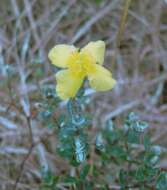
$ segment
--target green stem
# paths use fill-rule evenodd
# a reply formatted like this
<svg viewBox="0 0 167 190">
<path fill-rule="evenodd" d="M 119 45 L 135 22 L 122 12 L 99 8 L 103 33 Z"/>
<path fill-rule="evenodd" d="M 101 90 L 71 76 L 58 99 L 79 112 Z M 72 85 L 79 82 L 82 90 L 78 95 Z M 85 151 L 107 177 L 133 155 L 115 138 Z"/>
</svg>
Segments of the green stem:
<svg viewBox="0 0 167 190">
<path fill-rule="evenodd" d="M 117 36 L 116 45 L 118 49 L 120 46 L 121 41 L 125 28 L 127 17 L 129 8 L 132 0 L 126 0 L 125 3 L 121 18 L 120 24 Z"/>
</svg>

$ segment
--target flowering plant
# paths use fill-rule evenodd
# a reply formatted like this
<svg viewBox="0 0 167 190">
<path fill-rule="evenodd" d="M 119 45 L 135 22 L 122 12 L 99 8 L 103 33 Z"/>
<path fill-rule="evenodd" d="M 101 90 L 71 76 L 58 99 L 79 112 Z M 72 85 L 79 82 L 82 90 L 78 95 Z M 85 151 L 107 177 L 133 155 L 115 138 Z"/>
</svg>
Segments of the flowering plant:
<svg viewBox="0 0 167 190">
<path fill-rule="evenodd" d="M 129 113 L 122 125 L 122 127 L 118 127 L 110 120 L 100 127 L 98 132 L 91 131 L 91 118 L 84 113 L 87 101 L 84 101 L 90 97 L 84 95 L 84 87 L 81 87 L 85 77 L 88 78 L 91 88 L 100 91 L 104 91 L 112 89 L 116 83 L 109 71 L 101 66 L 104 60 L 105 44 L 101 41 L 91 42 L 83 48 L 79 50 L 73 46 L 63 45 L 57 45 L 49 52 L 49 58 L 53 64 L 64 69 L 60 71 L 56 74 L 56 78 L 57 82 L 56 91 L 59 98 L 55 95 L 55 89 L 45 89 L 46 97 L 48 101 L 44 108 L 43 119 L 45 125 L 54 127 L 59 141 L 57 147 L 57 154 L 69 162 L 70 167 L 55 177 L 53 170 L 43 171 L 43 182 L 40 189 L 45 190 L 73 189 L 76 190 L 91 190 L 95 189 L 103 190 L 116 189 L 125 190 L 131 189 L 136 190 L 151 190 L 149 189 L 163 190 L 167 190 L 167 173 L 162 171 L 157 165 L 163 150 L 160 146 L 153 146 L 145 129 L 148 128 L 148 124 L 140 120 L 138 116 L 133 112 Z M 67 100 L 67 110 L 64 116 L 62 113 L 58 118 L 54 118 L 55 107 L 58 107 L 60 100 Z"/>
</svg>

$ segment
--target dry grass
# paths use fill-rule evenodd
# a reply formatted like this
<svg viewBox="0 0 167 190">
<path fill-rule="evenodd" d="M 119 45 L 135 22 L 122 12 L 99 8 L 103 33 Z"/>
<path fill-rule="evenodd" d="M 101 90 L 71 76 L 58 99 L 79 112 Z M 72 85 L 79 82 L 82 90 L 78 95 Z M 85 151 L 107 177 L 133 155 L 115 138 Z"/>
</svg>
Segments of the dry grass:
<svg viewBox="0 0 167 190">
<path fill-rule="evenodd" d="M 92 40 L 100 39 L 105 40 L 107 47 L 105 66 L 112 70 L 114 78 L 119 82 L 113 91 L 106 93 L 97 93 L 92 96 L 92 103 L 90 107 L 94 114 L 93 123 L 94 127 L 100 127 L 99 123 L 103 124 L 108 118 L 115 118 L 118 123 L 121 117 L 130 110 L 136 111 L 142 118 L 150 123 L 150 131 L 152 134 L 152 141 L 164 147 L 167 146 L 167 76 L 167 2 L 162 0 L 132 0 L 128 13 L 126 29 L 119 33 L 121 36 L 118 48 L 116 45 L 118 32 L 120 29 L 120 22 L 124 4 L 124 0 L 103 0 L 97 4 L 95 0 L 55 0 L 50 0 L 46 1 L 38 0 L 1 0 L 0 5 L 0 117 L 0 190 L 11 190 L 15 182 L 20 170 L 20 165 L 27 154 L 33 138 L 36 144 L 32 149 L 23 170 L 21 180 L 18 184 L 18 189 L 23 190 L 36 190 L 40 182 L 41 176 L 40 170 L 43 165 L 52 167 L 57 174 L 66 167 L 55 153 L 55 140 L 52 136 L 52 130 L 43 127 L 36 117 L 37 113 L 37 104 L 40 98 L 40 87 L 45 84 L 49 84 L 54 85 L 54 72 L 48 60 L 47 55 L 49 49 L 54 45 L 60 43 L 72 43 L 81 46 Z M 167 160 L 164 158 L 160 164 L 162 168 L 167 169 Z"/>
</svg>

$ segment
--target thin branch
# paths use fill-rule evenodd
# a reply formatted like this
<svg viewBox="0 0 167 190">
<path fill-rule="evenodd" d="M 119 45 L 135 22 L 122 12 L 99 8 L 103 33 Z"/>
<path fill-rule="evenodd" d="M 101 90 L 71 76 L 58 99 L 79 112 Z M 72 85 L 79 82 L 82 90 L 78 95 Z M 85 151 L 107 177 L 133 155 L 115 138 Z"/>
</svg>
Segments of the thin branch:
<svg viewBox="0 0 167 190">
<path fill-rule="evenodd" d="M 5 128 L 9 129 L 13 129 L 11 130 L 16 129 L 17 129 L 17 125 L 13 122 L 8 119 L 1 116 L 0 117 L 0 124 L 2 124 Z"/>
<path fill-rule="evenodd" d="M 29 117 L 27 117 L 27 122 L 29 130 L 29 134 L 30 142 L 31 143 L 27 154 L 23 160 L 20 166 L 20 170 L 15 182 L 14 187 L 13 185 L 13 190 L 16 190 L 17 188 L 17 186 L 21 178 L 25 165 L 26 162 L 30 156 L 32 152 L 35 145 L 33 141 L 33 136 L 31 124 L 31 121 Z"/>
<path fill-rule="evenodd" d="M 117 109 L 110 113 L 105 116 L 104 121 L 104 122 L 110 119 L 112 119 L 112 118 L 117 116 L 128 110 L 140 105 L 142 102 L 141 100 L 136 100 L 132 101 L 129 103 L 119 106 L 118 107 Z"/>
<path fill-rule="evenodd" d="M 93 25 L 107 14 L 114 8 L 115 8 L 116 5 L 118 1 L 116 0 L 114 1 L 113 1 L 101 10 L 95 15 L 93 15 L 91 19 L 86 22 L 76 33 L 72 39 L 71 42 L 72 44 L 77 42 L 85 33 L 86 35 L 86 33 Z"/>
</svg>

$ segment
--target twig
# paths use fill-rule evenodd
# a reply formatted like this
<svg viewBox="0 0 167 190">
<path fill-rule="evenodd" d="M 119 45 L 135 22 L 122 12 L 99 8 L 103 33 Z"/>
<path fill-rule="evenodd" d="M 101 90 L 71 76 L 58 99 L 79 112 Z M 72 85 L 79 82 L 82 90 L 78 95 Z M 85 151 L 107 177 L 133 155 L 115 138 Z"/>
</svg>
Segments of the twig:
<svg viewBox="0 0 167 190">
<path fill-rule="evenodd" d="M 115 8 L 115 4 L 116 5 L 118 1 L 116 0 L 114 1 L 113 1 L 108 5 L 101 10 L 95 15 L 93 15 L 91 19 L 86 22 L 76 33 L 72 39 L 71 42 L 72 44 L 77 42 L 92 26 L 99 20 L 105 16 L 105 15 L 109 13 L 109 11 L 110 11 Z"/>
<path fill-rule="evenodd" d="M 32 8 L 31 2 L 28 0 L 24 0 L 24 5 L 27 12 L 27 15 L 30 25 L 32 29 L 32 34 L 37 45 L 38 50 L 39 48 L 40 55 L 42 59 L 42 61 L 45 61 L 46 58 L 44 48 L 40 39 L 40 36 L 37 29 L 35 20 L 34 20 Z M 49 67 L 49 65 L 48 64 L 44 64 L 45 70 L 48 71 Z"/>
<path fill-rule="evenodd" d="M 8 154 L 19 154 L 17 155 L 22 154 L 27 154 L 28 153 L 27 149 L 23 148 L 14 147 L 8 146 L 4 146 L 6 147 L 0 147 L 0 154 L 5 154 L 3 155 Z"/>
<path fill-rule="evenodd" d="M 38 157 L 41 168 L 43 168 L 43 169 L 46 173 L 49 169 L 49 168 L 45 154 L 46 154 L 45 151 L 45 149 L 42 143 L 41 142 L 42 137 L 41 137 L 37 135 L 35 136 L 34 137 L 36 146 L 38 154 L 39 154 Z M 34 129 L 36 126 L 36 122 L 35 124 L 33 120 L 32 125 Z M 47 134 L 47 139 L 49 135 L 50 136 L 54 135 L 54 133 L 53 133 L 49 134 L 51 135 Z M 46 137 L 46 132 L 45 135 Z"/>
<path fill-rule="evenodd" d="M 141 104 L 143 102 L 140 100 L 135 100 L 131 102 L 130 103 L 119 106 L 118 108 L 104 117 L 104 122 L 110 119 L 112 119 L 112 118 L 117 116 L 128 110 L 133 108 Z"/>
<path fill-rule="evenodd" d="M 166 81 L 167 77 L 167 73 L 165 73 L 149 81 L 146 81 L 143 85 L 143 87 L 147 88 L 161 82 L 161 83 L 164 82 L 165 79 Z M 142 84 L 144 82 L 143 80 Z"/>
<path fill-rule="evenodd" d="M 55 33 L 55 29 L 56 27 L 65 16 L 67 13 L 68 15 L 68 12 L 72 5 L 75 5 L 73 4 L 77 1 L 75 0 L 73 0 L 69 2 L 67 6 L 63 7 L 63 8 L 60 12 L 60 13 L 52 24 L 51 26 L 46 32 L 44 36 L 43 42 L 41 43 L 45 44 L 43 46 L 45 47 L 48 42 L 52 37 L 52 33 Z"/>
<path fill-rule="evenodd" d="M 5 127 L 8 129 L 17 129 L 17 125 L 8 119 L 0 116 L 0 123 Z"/>
<path fill-rule="evenodd" d="M 27 122 L 29 130 L 29 134 L 30 142 L 31 143 L 27 154 L 22 162 L 20 166 L 20 171 L 17 178 L 16 179 L 14 186 L 13 185 L 13 190 L 16 190 L 17 188 L 17 186 L 19 182 L 23 172 L 25 164 L 32 152 L 35 145 L 33 141 L 33 135 L 31 126 L 31 122 L 30 117 L 27 117 Z"/>
<path fill-rule="evenodd" d="M 20 81 L 21 91 L 23 93 L 20 93 L 20 102 L 23 109 L 23 112 L 26 118 L 29 134 L 30 147 L 29 147 L 27 155 L 25 157 L 22 162 L 20 166 L 20 170 L 15 182 L 14 187 L 13 185 L 13 190 L 16 190 L 24 169 L 25 164 L 32 152 L 34 147 L 34 142 L 32 128 L 31 124 L 30 107 L 28 92 L 26 82 L 26 75 L 24 71 L 24 66 L 25 61 L 24 59 L 26 55 L 27 52 L 24 52 L 24 57 L 22 57 L 22 61 L 21 63 L 17 54 L 16 56 L 16 60 L 19 73 L 20 79 L 21 83 Z"/>
</svg>

